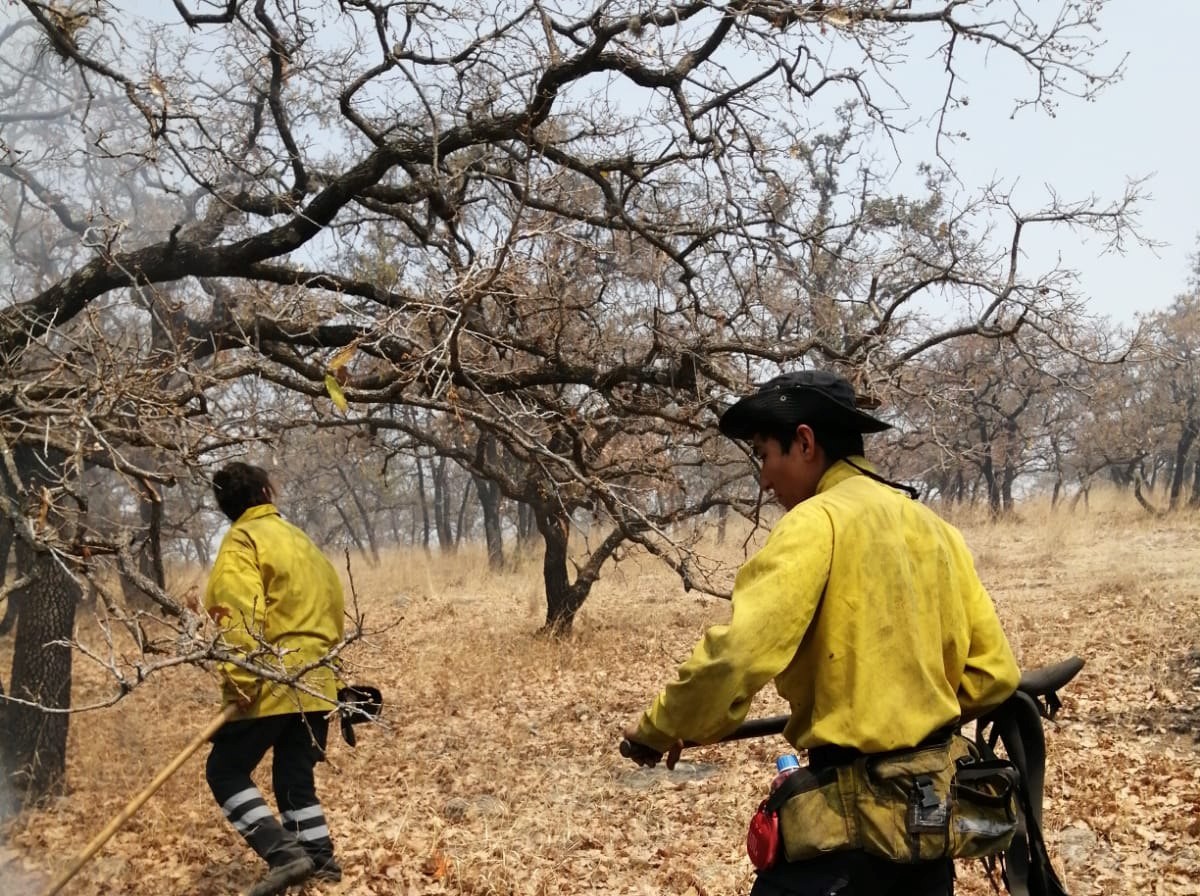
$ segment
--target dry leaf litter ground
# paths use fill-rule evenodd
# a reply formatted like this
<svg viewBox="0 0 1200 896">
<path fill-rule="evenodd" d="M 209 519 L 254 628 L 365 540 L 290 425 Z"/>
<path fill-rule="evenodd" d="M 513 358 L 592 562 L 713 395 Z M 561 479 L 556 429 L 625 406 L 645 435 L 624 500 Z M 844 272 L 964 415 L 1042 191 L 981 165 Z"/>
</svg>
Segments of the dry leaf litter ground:
<svg viewBox="0 0 1200 896">
<path fill-rule="evenodd" d="M 570 640 L 554 641 L 534 635 L 543 615 L 536 557 L 509 574 L 490 575 L 479 557 L 465 552 L 450 560 L 406 553 L 373 570 L 355 561 L 355 586 L 372 635 L 354 649 L 355 679 L 384 688 L 386 725 L 362 728 L 354 751 L 335 738 L 317 781 L 346 874 L 341 884 L 307 885 L 304 894 L 466 894 L 470 896 L 547 896 L 551 894 L 743 894 L 753 879 L 743 848 L 746 819 L 769 782 L 781 738 L 695 749 L 675 771 L 637 769 L 616 753 L 619 731 L 640 712 L 708 624 L 726 620 L 726 602 L 683 593 L 676 580 L 647 563 L 628 560 L 607 575 L 585 606 Z M 1094 507 L 1085 514 L 1027 512 L 1021 521 L 960 520 L 1022 664 L 1029 668 L 1078 653 L 1088 660 L 1049 733 L 1046 832 L 1072 896 L 1099 894 L 1200 894 L 1200 769 L 1196 739 L 1200 700 L 1200 561 L 1197 517 L 1147 518 L 1134 509 Z M 73 718 L 68 794 L 10 823 L 0 844 L 0 894 L 36 894 L 215 713 L 213 679 L 197 669 L 158 676 L 114 708 Z M 238 892 L 261 871 L 258 861 L 224 822 L 204 783 L 202 750 L 122 829 L 64 891 L 70 894 L 225 894 Z M 77 665 L 76 704 L 102 697 L 110 686 L 96 669 Z M 958 893 L 976 896 L 992 892 L 977 863 L 960 863 Z M 784 709 L 773 693 L 761 694 L 751 715 L 772 715 Z M 10 662 L 10 641 L 0 645 L 3 668 Z M 80 637 L 96 639 L 95 626 L 84 622 Z M 719 550 L 735 561 L 741 541 Z"/>
</svg>

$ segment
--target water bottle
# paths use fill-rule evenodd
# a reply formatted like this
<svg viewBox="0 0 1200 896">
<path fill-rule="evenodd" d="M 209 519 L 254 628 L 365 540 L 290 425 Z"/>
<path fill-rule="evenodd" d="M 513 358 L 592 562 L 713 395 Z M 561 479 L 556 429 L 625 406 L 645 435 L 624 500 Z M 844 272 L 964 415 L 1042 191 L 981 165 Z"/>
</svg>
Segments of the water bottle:
<svg viewBox="0 0 1200 896">
<path fill-rule="evenodd" d="M 771 784 L 770 789 L 772 793 L 780 786 L 787 777 L 799 769 L 799 762 L 796 754 L 786 754 L 778 757 L 776 761 L 776 774 Z"/>
</svg>

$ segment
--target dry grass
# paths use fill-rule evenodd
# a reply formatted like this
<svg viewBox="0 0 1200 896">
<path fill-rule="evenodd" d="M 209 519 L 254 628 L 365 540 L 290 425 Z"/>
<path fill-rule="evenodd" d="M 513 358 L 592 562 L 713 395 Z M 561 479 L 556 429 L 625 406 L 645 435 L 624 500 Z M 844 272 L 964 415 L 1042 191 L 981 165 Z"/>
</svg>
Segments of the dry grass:
<svg viewBox="0 0 1200 896">
<path fill-rule="evenodd" d="M 509 574 L 490 576 L 481 555 L 466 551 L 449 561 L 407 552 L 375 570 L 355 562 L 355 586 L 373 634 L 354 654 L 357 679 L 380 684 L 387 700 L 386 726 L 362 731 L 356 751 L 336 742 L 317 779 L 347 876 L 340 885 L 309 886 L 307 893 L 538 896 L 561 893 L 729 895 L 748 891 L 752 875 L 742 847 L 746 820 L 768 781 L 780 740 L 697 749 L 675 772 L 637 770 L 616 754 L 618 733 L 647 703 L 706 625 L 727 616 L 724 602 L 685 594 L 669 576 L 649 564 L 629 560 L 604 579 L 581 613 L 575 636 L 562 643 L 534 635 L 542 620 L 538 558 L 528 558 Z M 1148 519 L 1135 508 L 1097 499 L 1087 515 L 1024 507 L 1021 521 L 961 520 L 1021 661 L 1030 667 L 1079 652 L 1089 661 L 1051 732 L 1047 805 L 1049 837 L 1072 894 L 1200 894 L 1200 775 L 1195 738 L 1200 687 L 1196 549 L 1200 520 L 1188 516 Z M 0 851 L 0 887 L 7 896 L 43 885 L 215 712 L 213 681 L 195 669 L 154 680 L 114 709 L 73 720 L 69 795 L 18 820 Z M 198 757 L 177 774 L 69 886 L 74 894 L 213 894 L 234 892 L 257 874 L 259 865 L 213 806 Z M 975 896 L 991 892 L 973 864 L 961 866 L 959 892 Z M 80 668 L 77 698 L 103 689 L 95 671 Z M 781 712 L 777 697 L 763 693 L 754 714 Z"/>
</svg>

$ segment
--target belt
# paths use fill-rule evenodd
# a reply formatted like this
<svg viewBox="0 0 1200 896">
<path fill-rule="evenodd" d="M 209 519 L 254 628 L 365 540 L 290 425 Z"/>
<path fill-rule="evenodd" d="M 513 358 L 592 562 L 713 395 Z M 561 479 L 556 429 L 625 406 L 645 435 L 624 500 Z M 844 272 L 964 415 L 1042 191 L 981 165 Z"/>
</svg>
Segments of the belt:
<svg viewBox="0 0 1200 896">
<path fill-rule="evenodd" d="M 810 748 L 808 752 L 808 767 L 815 771 L 827 768 L 848 765 L 865 756 L 880 758 L 894 757 L 920 749 L 948 743 L 958 726 L 953 724 L 938 729 L 914 746 L 876 753 L 867 753 L 852 747 L 836 745 L 826 745 Z"/>
</svg>

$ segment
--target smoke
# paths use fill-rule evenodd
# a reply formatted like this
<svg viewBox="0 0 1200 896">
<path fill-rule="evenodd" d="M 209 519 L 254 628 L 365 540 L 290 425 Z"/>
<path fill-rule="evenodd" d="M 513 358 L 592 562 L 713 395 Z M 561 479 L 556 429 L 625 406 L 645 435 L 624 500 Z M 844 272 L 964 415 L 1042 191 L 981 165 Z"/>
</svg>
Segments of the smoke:
<svg viewBox="0 0 1200 896">
<path fill-rule="evenodd" d="M 26 870 L 22 867 L 22 854 L 9 846 L 4 831 L 0 828 L 0 892 L 6 896 L 37 896 L 44 891 L 47 881 L 44 875 Z"/>
<path fill-rule="evenodd" d="M 36 896 L 43 891 L 47 883 L 43 875 L 26 871 L 22 867 L 22 857 L 20 852 L 10 846 L 8 842 L 13 815 L 19 803 L 10 785 L 6 775 L 0 774 L 0 893 L 4 896 Z"/>
<path fill-rule="evenodd" d="M 10 852 L 6 847 L 0 846 L 0 862 L 6 863 L 0 866 L 0 891 L 7 896 L 38 896 L 44 889 L 46 882 L 41 876 L 25 873 L 15 868 L 16 863 L 15 854 Z"/>
</svg>

